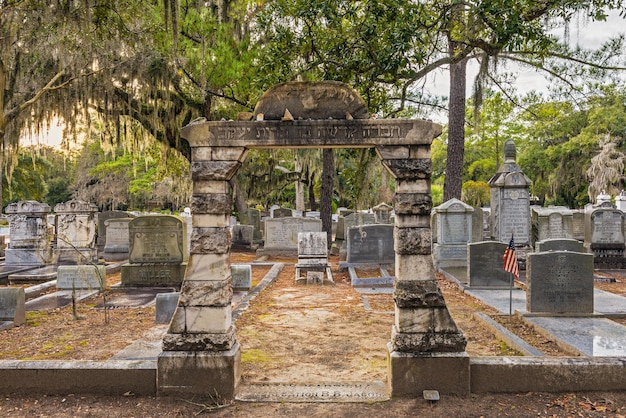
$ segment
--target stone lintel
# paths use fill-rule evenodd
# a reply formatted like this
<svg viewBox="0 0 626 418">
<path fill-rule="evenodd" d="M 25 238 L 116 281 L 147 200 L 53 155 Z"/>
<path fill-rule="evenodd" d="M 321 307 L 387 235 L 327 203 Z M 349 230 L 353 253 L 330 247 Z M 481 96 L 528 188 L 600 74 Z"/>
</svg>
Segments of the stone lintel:
<svg viewBox="0 0 626 418">
<path fill-rule="evenodd" d="M 431 254 L 432 239 L 430 228 L 406 228 L 394 227 L 394 249 L 396 253 L 401 255 L 422 254 L 422 255 Z"/>
<path fill-rule="evenodd" d="M 157 361 L 157 396 L 168 396 L 187 397 L 193 394 L 216 396 L 220 399 L 228 400 L 233 398 L 241 377 L 241 351 L 238 343 L 233 343 L 229 349 L 217 351 L 177 350 L 167 350 L 159 354 Z"/>
<path fill-rule="evenodd" d="M 207 254 L 192 254 L 188 260 L 186 272 L 185 281 L 205 281 L 209 280 L 214 281 L 222 281 L 228 279 L 231 275 L 230 269 L 229 254 L 227 253 L 220 253 L 218 254 L 211 253 Z"/>
<path fill-rule="evenodd" d="M 191 170 L 192 180 L 195 182 L 205 180 L 218 180 L 227 181 L 232 178 L 241 165 L 240 161 L 192 161 L 191 166 Z"/>
<path fill-rule="evenodd" d="M 230 350 L 236 343 L 235 327 L 233 325 L 226 333 L 174 333 L 169 331 L 164 335 L 162 347 L 163 351 L 188 351 L 199 352 L 206 351 L 210 352 Z"/>
<path fill-rule="evenodd" d="M 414 333 L 405 333 L 399 332 L 395 326 L 393 328 L 391 342 L 392 351 L 408 353 L 455 353 L 464 352 L 467 342 L 464 336 L 460 331 L 454 332 L 447 332 L 437 333 L 433 331 Z"/>
<path fill-rule="evenodd" d="M 431 254 L 422 254 L 400 255 L 396 254 L 395 263 L 395 270 L 397 281 L 435 280 L 435 271 Z"/>
<path fill-rule="evenodd" d="M 376 147 L 377 153 L 381 160 L 396 159 L 423 159 L 430 158 L 430 146 L 425 144 L 421 145 L 392 146 L 380 146 Z"/>
<path fill-rule="evenodd" d="M 382 160 L 384 165 L 395 179 L 405 180 L 422 179 L 430 179 L 432 171 L 432 163 L 430 158 L 423 158 L 421 159 L 396 159 Z"/>
<path fill-rule="evenodd" d="M 220 254 L 229 253 L 231 240 L 231 236 L 230 229 L 226 227 L 203 227 L 195 228 L 194 226 L 191 238 L 191 245 L 190 254 L 206 254 L 215 253 Z"/>
<path fill-rule="evenodd" d="M 228 214 L 232 212 L 232 198 L 230 194 L 212 193 L 208 194 L 192 194 L 191 208 L 192 214 Z"/>
<path fill-rule="evenodd" d="M 393 298 L 397 307 L 402 308 L 423 308 L 446 307 L 445 301 L 435 278 L 429 280 L 397 280 L 394 287 Z"/>
<path fill-rule="evenodd" d="M 395 193 L 393 200 L 393 204 L 396 215 L 422 215 L 430 217 L 432 206 L 432 199 L 429 193 L 428 194 L 414 193 Z"/>
<path fill-rule="evenodd" d="M 356 120 L 325 119 L 321 120 L 304 120 L 284 121 L 274 120 L 252 121 L 198 121 L 185 126 L 181 131 L 181 136 L 189 141 L 191 147 L 236 147 L 259 148 L 289 147 L 296 148 L 314 148 L 323 147 L 346 148 L 354 147 L 367 148 L 383 145 L 412 145 L 416 144 L 429 145 L 442 131 L 441 125 L 429 121 L 416 119 L 384 119 L 380 120 L 368 119 Z"/>
<path fill-rule="evenodd" d="M 212 147 L 198 147 L 192 148 L 192 161 L 236 161 L 243 162 L 248 152 L 247 148 L 243 147 L 221 147 L 216 146 Z"/>
<path fill-rule="evenodd" d="M 219 307 L 230 306 L 233 294 L 232 287 L 232 281 L 230 277 L 225 280 L 186 280 L 182 283 L 179 301 L 179 305 L 184 306 L 206 306 Z"/>
</svg>

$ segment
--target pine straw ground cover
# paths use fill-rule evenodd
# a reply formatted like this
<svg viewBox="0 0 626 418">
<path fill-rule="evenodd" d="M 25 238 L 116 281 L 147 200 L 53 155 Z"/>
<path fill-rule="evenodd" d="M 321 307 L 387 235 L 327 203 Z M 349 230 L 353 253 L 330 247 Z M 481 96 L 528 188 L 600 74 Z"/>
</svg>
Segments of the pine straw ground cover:
<svg viewBox="0 0 626 418">
<path fill-rule="evenodd" d="M 253 301 L 249 309 L 237 321 L 238 337 L 242 345 L 244 362 L 244 377 L 251 379 L 272 374 L 267 371 L 284 369 L 289 362 L 303 370 L 304 364 L 310 364 L 311 371 L 320 374 L 355 373 L 355 377 L 382 378 L 386 372 L 385 352 L 394 318 L 392 296 L 387 294 L 365 295 L 357 293 L 350 285 L 350 280 L 346 271 L 334 270 L 335 285 L 315 286 L 294 285 L 293 259 L 284 258 L 270 261 L 282 261 L 287 263 L 276 281 Z M 75 313 L 71 306 L 47 311 L 28 312 L 25 326 L 0 331 L 0 359 L 26 360 L 31 359 L 100 360 L 107 359 L 140 337 L 154 326 L 154 307 L 138 308 L 97 309 L 103 301 L 102 294 L 77 303 Z M 458 289 L 456 285 L 438 276 L 439 283 L 453 318 L 468 340 L 467 351 L 470 356 L 499 356 L 520 354 L 504 343 L 476 317 L 476 312 L 482 312 L 492 317 L 541 351 L 550 356 L 569 355 L 560 350 L 554 343 L 519 319 L 496 315 L 496 311 Z M 616 283 L 596 283 L 599 288 L 626 296 L 626 284 L 619 276 Z M 249 263 L 257 258 L 253 253 L 232 253 L 232 263 Z M 253 284 L 257 283 L 271 267 L 253 267 Z M 121 280 L 118 272 L 106 278 L 109 287 Z M 626 319 L 614 320 L 626 325 Z M 339 260 L 331 259 L 334 266 Z M 265 355 L 263 351 L 270 351 L 271 355 Z"/>
</svg>

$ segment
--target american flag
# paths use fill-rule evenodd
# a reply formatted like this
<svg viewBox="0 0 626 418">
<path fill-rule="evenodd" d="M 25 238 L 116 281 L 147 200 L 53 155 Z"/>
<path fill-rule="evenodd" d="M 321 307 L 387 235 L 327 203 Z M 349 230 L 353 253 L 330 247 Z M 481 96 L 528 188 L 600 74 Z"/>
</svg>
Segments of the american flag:
<svg viewBox="0 0 626 418">
<path fill-rule="evenodd" d="M 519 270 L 513 235 L 512 236 L 510 242 L 508 246 L 505 251 L 503 258 L 504 262 L 504 270 L 513 274 L 515 278 L 519 278 Z"/>
</svg>

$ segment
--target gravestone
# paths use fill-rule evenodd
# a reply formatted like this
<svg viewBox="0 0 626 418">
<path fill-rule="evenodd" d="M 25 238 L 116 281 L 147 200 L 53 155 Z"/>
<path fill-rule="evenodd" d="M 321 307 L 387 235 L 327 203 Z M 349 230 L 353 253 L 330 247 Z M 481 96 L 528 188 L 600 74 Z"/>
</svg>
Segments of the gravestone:
<svg viewBox="0 0 626 418">
<path fill-rule="evenodd" d="M 572 239 L 547 239 L 549 240 L 537 241 L 535 244 L 535 252 L 557 251 L 586 252 L 584 246 L 584 242 Z"/>
<path fill-rule="evenodd" d="M 120 261 L 128 259 L 130 239 L 129 234 L 129 224 L 134 218 L 129 217 L 121 218 L 113 217 L 104 221 L 106 231 L 106 241 L 103 252 L 101 255 L 105 261 Z"/>
<path fill-rule="evenodd" d="M 625 263 L 624 256 L 625 241 L 624 240 L 624 213 L 617 209 L 600 207 L 594 210 L 590 216 L 590 234 L 589 247 L 594 256 L 594 262 L 597 268 L 619 269 L 624 268 Z"/>
<path fill-rule="evenodd" d="M 292 217 L 293 213 L 292 209 L 279 207 L 279 208 L 273 210 L 273 218 L 277 218 Z"/>
<path fill-rule="evenodd" d="M 552 206 L 547 208 L 537 207 L 532 207 L 531 211 L 532 233 L 532 244 L 538 241 L 542 241 L 552 239 L 573 239 L 573 212 L 567 208 L 563 207 L 556 207 Z"/>
<path fill-rule="evenodd" d="M 510 287 L 511 274 L 503 269 L 504 263 L 503 258 L 507 245 L 501 242 L 493 241 L 484 241 L 468 244 L 468 261 L 467 274 L 470 287 L 506 288 Z"/>
<path fill-rule="evenodd" d="M 383 225 L 371 224 L 365 225 L 355 226 L 348 228 L 347 251 L 347 256 L 346 260 L 349 265 L 362 265 L 373 264 L 377 265 L 386 264 L 394 264 L 395 260 L 394 243 L 394 225 Z"/>
<path fill-rule="evenodd" d="M 61 264 L 72 264 L 95 263 L 99 260 L 96 247 L 96 220 L 97 206 L 88 202 L 76 200 L 69 201 L 55 205 L 57 238 L 56 243 L 59 254 L 58 262 Z"/>
<path fill-rule="evenodd" d="M 14 288 L 0 288 L 0 322 L 4 322 L 6 321 L 13 322 L 17 327 L 26 323 L 25 313 L 25 293 L 24 289 L 20 287 Z"/>
<path fill-rule="evenodd" d="M 626 191 L 622 190 L 618 196 L 616 196 L 615 201 L 617 209 L 621 210 L 622 212 L 626 212 Z"/>
<path fill-rule="evenodd" d="M 373 207 L 372 210 L 374 214 L 375 219 L 375 223 L 380 224 L 391 224 L 391 214 L 393 210 L 393 207 L 383 202 Z"/>
<path fill-rule="evenodd" d="M 5 263 L 8 265 L 42 265 L 54 263 L 56 260 L 56 255 L 53 251 L 51 243 L 52 241 L 52 235 L 48 225 L 47 217 L 50 211 L 50 206 L 44 203 L 40 203 L 35 201 L 22 201 L 8 204 L 5 210 L 10 222 L 9 248 L 5 249 Z"/>
<path fill-rule="evenodd" d="M 520 167 L 516 162 L 516 149 L 513 140 L 507 140 L 503 146 L 504 154 L 504 162 L 493 177 L 489 181 L 490 190 L 491 228 L 491 239 L 502 242 L 509 242 L 513 233 L 516 247 L 526 247 L 530 245 L 530 197 L 529 188 L 532 183 L 528 177 L 523 173 Z M 524 251 L 518 251 L 518 257 L 523 258 Z"/>
<path fill-rule="evenodd" d="M 251 289 L 252 285 L 252 270 L 250 265 L 238 264 L 231 264 L 232 287 L 234 291 L 246 291 Z"/>
<path fill-rule="evenodd" d="M 327 232 L 300 232 L 298 235 L 298 262 L 295 267 L 295 278 L 296 282 L 304 282 L 307 284 L 322 284 L 324 280 L 324 273 L 327 273 L 329 282 L 333 280 L 330 271 L 330 265 L 328 262 Z M 301 276 L 304 272 L 304 278 Z"/>
<path fill-rule="evenodd" d="M 259 253 L 266 254 L 289 254 L 296 255 L 298 250 L 298 234 L 301 232 L 320 232 L 322 228 L 321 220 L 305 218 L 292 218 L 265 219 L 265 240 L 263 250 Z"/>
<path fill-rule="evenodd" d="M 172 215 L 148 215 L 135 218 L 129 223 L 130 244 L 128 262 L 121 267 L 121 286 L 180 286 L 183 280 L 188 256 L 186 222 L 179 217 Z"/>
<path fill-rule="evenodd" d="M 85 289 L 89 289 L 104 290 L 106 283 L 106 267 L 103 265 L 60 265 L 57 270 L 57 280 L 56 287 L 60 290 Z"/>
<path fill-rule="evenodd" d="M 572 234 L 573 234 L 572 238 L 584 242 L 585 238 L 585 213 L 581 210 L 572 210 Z"/>
<path fill-rule="evenodd" d="M 251 208 L 248 208 L 239 213 L 239 216 L 241 225 L 250 225 L 254 227 L 253 234 L 253 239 L 255 243 L 260 243 L 263 239 L 263 230 L 261 226 L 261 214 L 259 210 Z"/>
<path fill-rule="evenodd" d="M 180 217 L 186 222 L 187 228 L 187 245 L 186 247 L 188 251 L 191 247 L 191 236 L 193 228 L 193 220 L 191 212 L 191 210 L 189 207 L 185 207 L 183 211 L 180 213 Z M 234 220 L 234 224 L 236 224 L 236 220 Z M 187 254 L 187 259 L 189 256 L 189 254 Z"/>
<path fill-rule="evenodd" d="M 96 246 L 99 253 L 103 252 L 106 244 L 106 236 L 107 226 L 105 222 L 110 219 L 121 218 L 130 218 L 135 216 L 124 211 L 113 210 L 115 211 L 103 211 L 97 215 L 97 233 Z"/>
<path fill-rule="evenodd" d="M 173 315 L 179 300 L 180 292 L 169 292 L 165 293 L 160 293 L 156 295 L 155 304 L 155 323 L 160 324 L 169 323 Z"/>
<path fill-rule="evenodd" d="M 551 252 L 530 253 L 528 257 L 527 270 L 527 311 L 531 313 L 552 314 L 585 315 L 594 314 L 594 299 L 593 254 L 564 251 L 549 251 Z"/>
<path fill-rule="evenodd" d="M 357 212 L 353 212 L 338 218 L 338 223 L 335 236 L 334 247 L 338 248 L 339 252 L 340 260 L 346 260 L 348 230 L 350 227 L 364 225 L 376 224 L 375 215 L 371 213 Z"/>
<path fill-rule="evenodd" d="M 251 225 L 243 225 L 239 224 L 232 227 L 232 249 L 251 249 L 254 241 L 254 227 Z"/>
<path fill-rule="evenodd" d="M 451 199 L 438 206 L 433 209 L 433 231 L 436 236 L 436 240 L 433 246 L 433 258 L 437 267 L 465 267 L 467 264 L 467 244 L 471 242 L 472 236 L 472 214 L 474 210 L 472 207 L 457 199 Z"/>
<path fill-rule="evenodd" d="M 485 219 L 484 221 L 485 216 L 482 207 L 474 207 L 472 214 L 471 242 L 479 242 L 484 240 L 484 229 Z"/>
</svg>

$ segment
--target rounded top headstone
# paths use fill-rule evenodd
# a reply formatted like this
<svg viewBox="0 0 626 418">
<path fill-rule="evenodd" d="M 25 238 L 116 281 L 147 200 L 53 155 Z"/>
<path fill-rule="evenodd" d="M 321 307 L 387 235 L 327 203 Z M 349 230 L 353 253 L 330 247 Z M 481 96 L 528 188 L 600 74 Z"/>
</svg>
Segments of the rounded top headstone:
<svg viewBox="0 0 626 418">
<path fill-rule="evenodd" d="M 369 119 L 370 116 L 365 103 L 358 93 L 345 83 L 334 81 L 313 81 L 311 82 L 289 82 L 277 85 L 265 92 L 255 107 L 254 114 L 254 119 L 273 120 L 310 119 L 314 120 L 333 119 Z"/>
<path fill-rule="evenodd" d="M 507 140 L 506 140 L 503 147 L 505 163 L 515 163 L 516 159 L 516 147 L 514 141 L 510 139 L 509 139 Z"/>
</svg>

